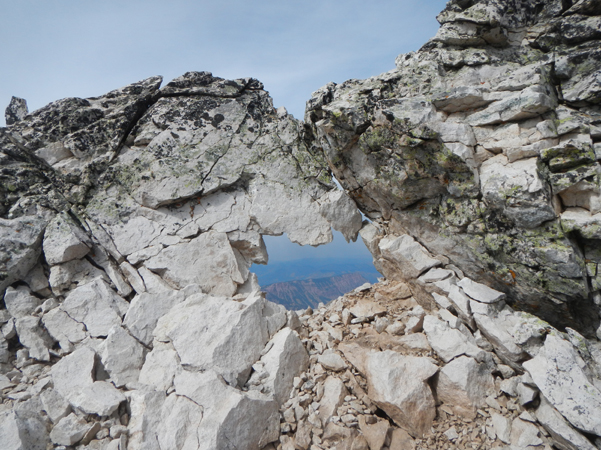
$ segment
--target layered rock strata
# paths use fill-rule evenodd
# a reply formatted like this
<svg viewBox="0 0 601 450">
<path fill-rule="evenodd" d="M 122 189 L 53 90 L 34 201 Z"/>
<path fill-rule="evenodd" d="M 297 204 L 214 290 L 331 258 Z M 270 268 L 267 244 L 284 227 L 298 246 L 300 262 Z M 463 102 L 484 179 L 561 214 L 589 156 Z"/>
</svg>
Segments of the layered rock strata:
<svg viewBox="0 0 601 450">
<path fill-rule="evenodd" d="M 370 219 L 378 222 L 384 234 L 409 234 L 434 254 L 446 257 L 469 276 L 508 294 L 511 302 L 560 326 L 570 326 L 593 336 L 599 325 L 600 284 L 597 271 L 599 240 L 599 160 L 601 147 L 600 73 L 600 10 L 594 1 L 450 1 L 438 18 L 442 28 L 419 51 L 398 56 L 395 69 L 366 80 L 350 80 L 338 85 L 331 83 L 314 93 L 308 103 L 305 118 L 336 177 Z M 390 264 L 385 241 L 372 248 L 376 265 L 388 278 L 402 276 L 403 268 Z"/>
</svg>

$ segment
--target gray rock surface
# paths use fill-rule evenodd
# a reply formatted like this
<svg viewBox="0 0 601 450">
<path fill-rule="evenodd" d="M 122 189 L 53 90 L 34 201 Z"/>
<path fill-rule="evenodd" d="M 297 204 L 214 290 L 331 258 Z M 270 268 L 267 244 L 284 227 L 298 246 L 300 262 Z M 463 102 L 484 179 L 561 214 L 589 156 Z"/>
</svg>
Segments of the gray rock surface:
<svg viewBox="0 0 601 450">
<path fill-rule="evenodd" d="M 62 99 L 29 114 L 17 98 L 9 105 L 8 127 L 0 129 L 0 341 L 0 446 L 20 449 L 73 446 L 82 450 L 246 449 L 279 450 L 458 447 L 589 448 L 600 438 L 601 312 L 600 234 L 601 192 L 598 179 L 601 133 L 599 74 L 599 7 L 591 0 L 572 2 L 452 1 L 438 17 L 441 30 L 419 51 L 398 57 L 395 69 L 377 77 L 324 86 L 309 99 L 304 125 L 274 105 L 260 82 L 253 79 L 222 80 L 206 72 L 189 72 L 160 88 L 161 77 L 153 77 L 92 99 Z M 287 235 L 292 242 L 316 246 L 332 240 L 332 227 L 353 241 L 359 230 L 385 280 L 360 287 L 325 306 L 295 314 L 265 300 L 251 265 L 269 262 L 263 235 Z M 345 191 L 334 189 L 333 173 Z"/>
<path fill-rule="evenodd" d="M 305 116 L 337 179 L 381 232 L 382 241 L 407 233 L 434 255 L 444 255 L 468 277 L 517 299 L 519 307 L 542 316 L 552 323 L 591 330 L 597 329 L 598 311 L 589 298 L 585 271 L 582 256 L 597 238 L 596 193 L 599 166 L 590 144 L 597 141 L 598 112 L 599 34 L 592 31 L 598 21 L 598 11 L 589 16 L 570 13 L 556 1 L 535 6 L 512 1 L 481 0 L 473 2 L 451 1 L 437 18 L 442 23 L 438 33 L 418 51 L 398 56 L 395 69 L 367 79 L 328 84 L 315 92 L 307 103 Z M 381 264 L 381 253 L 372 247 L 375 265 Z M 576 232 L 584 241 L 574 242 L 569 233 Z M 572 186 L 589 182 L 587 191 Z"/>
</svg>

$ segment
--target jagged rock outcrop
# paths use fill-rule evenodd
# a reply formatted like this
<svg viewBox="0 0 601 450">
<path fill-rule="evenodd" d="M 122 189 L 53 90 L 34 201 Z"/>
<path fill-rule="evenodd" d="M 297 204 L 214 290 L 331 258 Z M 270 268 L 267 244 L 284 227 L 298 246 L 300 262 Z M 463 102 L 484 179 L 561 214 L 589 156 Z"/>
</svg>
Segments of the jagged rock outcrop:
<svg viewBox="0 0 601 450">
<path fill-rule="evenodd" d="M 268 258 L 262 236 L 286 234 L 293 241 L 307 246 L 331 242 L 333 227 L 354 240 L 362 225 L 360 213 L 345 192 L 336 192 L 321 154 L 312 154 L 305 140 L 303 125 L 281 109 L 276 111 L 259 81 L 252 79 L 222 80 L 206 72 L 190 72 L 160 88 L 161 77 L 153 77 L 93 99 L 62 99 L 28 115 L 11 103 L 9 127 L 2 129 L 1 265 L 0 282 L 6 309 L 1 309 L 0 366 L 3 391 L 1 440 L 12 448 L 62 447 L 127 449 L 194 449 L 261 448 L 279 438 L 279 405 L 287 399 L 294 377 L 307 368 L 308 356 L 295 330 L 300 326 L 296 314 L 265 300 L 249 267 L 254 263 L 266 263 Z M 244 386 L 252 379 L 252 390 Z"/>
<path fill-rule="evenodd" d="M 442 28 L 419 52 L 397 58 L 397 69 L 369 80 L 326 85 L 309 99 L 305 125 L 273 106 L 261 83 L 253 79 L 223 80 L 205 72 L 189 72 L 161 88 L 162 77 L 153 77 L 93 99 L 62 99 L 29 114 L 25 102 L 14 97 L 7 111 L 7 128 L 0 128 L 0 370 L 0 444 L 9 449 L 148 450 L 322 450 L 381 450 L 441 448 L 593 449 L 601 444 L 601 347 L 598 328 L 599 150 L 601 123 L 599 84 L 599 7 L 595 1 L 504 2 L 452 0 L 438 17 Z M 269 260 L 262 236 L 287 234 L 291 241 L 307 246 L 330 242 L 332 227 L 354 240 L 359 232 L 386 280 L 358 288 L 323 307 L 295 312 L 265 300 L 250 265 Z M 338 178 L 346 191 L 336 191 L 331 174 Z M 363 223 L 357 205 L 374 221 Z"/>
<path fill-rule="evenodd" d="M 592 336 L 599 325 L 599 287 L 597 270 L 599 239 L 599 154 L 601 142 L 599 7 L 593 1 L 451 1 L 438 17 L 441 26 L 437 34 L 417 52 L 398 56 L 395 69 L 366 80 L 350 80 L 339 85 L 331 83 L 316 91 L 307 104 L 305 120 L 313 129 L 317 146 L 323 149 L 334 175 L 368 216 L 377 222 L 383 236 L 372 243 L 375 264 L 387 277 L 402 276 L 385 251 L 389 237 L 408 233 L 426 247 L 432 255 L 446 257 L 474 279 L 507 293 L 516 307 L 533 312 L 559 326 L 572 326 Z"/>
</svg>

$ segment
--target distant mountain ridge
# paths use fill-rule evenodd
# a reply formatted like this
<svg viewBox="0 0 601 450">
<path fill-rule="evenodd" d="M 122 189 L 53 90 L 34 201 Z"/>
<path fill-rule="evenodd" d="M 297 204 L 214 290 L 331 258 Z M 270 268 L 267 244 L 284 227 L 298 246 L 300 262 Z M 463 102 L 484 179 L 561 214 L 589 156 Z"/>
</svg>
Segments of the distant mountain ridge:
<svg viewBox="0 0 601 450">
<path fill-rule="evenodd" d="M 296 280 L 276 283 L 263 287 L 263 290 L 267 293 L 266 298 L 271 301 L 284 305 L 287 309 L 292 310 L 305 309 L 310 306 L 315 309 L 320 302 L 326 303 L 344 294 L 365 283 L 369 282 L 360 272 L 345 274 L 329 277 L 300 280 Z"/>
<path fill-rule="evenodd" d="M 276 283 L 297 280 L 302 280 L 332 277 L 347 274 L 360 273 L 368 282 L 375 283 L 381 275 L 374 267 L 371 256 L 367 258 L 332 258 L 310 259 L 300 259 L 288 261 L 277 261 L 271 262 L 267 265 L 253 265 L 251 271 L 257 274 L 260 285 L 264 287 Z"/>
</svg>

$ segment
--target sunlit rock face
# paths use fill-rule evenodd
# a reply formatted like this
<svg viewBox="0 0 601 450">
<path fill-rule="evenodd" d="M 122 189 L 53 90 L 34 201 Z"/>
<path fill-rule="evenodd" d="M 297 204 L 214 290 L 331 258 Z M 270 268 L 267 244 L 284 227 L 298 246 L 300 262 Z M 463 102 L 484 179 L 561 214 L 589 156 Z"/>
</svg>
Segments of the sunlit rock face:
<svg viewBox="0 0 601 450">
<path fill-rule="evenodd" d="M 601 220 L 598 159 L 601 155 L 601 57 L 599 7 L 593 2 L 534 1 L 450 1 L 438 18 L 441 28 L 419 51 L 398 56 L 394 70 L 365 80 L 350 80 L 339 85 L 330 83 L 314 93 L 308 102 L 305 120 L 312 128 L 316 147 L 323 150 L 333 173 L 367 216 L 373 219 L 383 235 L 410 234 L 436 256 L 441 254 L 472 277 L 506 293 L 517 307 L 536 313 L 561 326 L 570 325 L 591 334 L 598 325 L 598 309 L 595 305 L 601 286 L 597 272 Z M 387 276 L 395 271 L 373 244 L 375 265 L 388 268 Z"/>
<path fill-rule="evenodd" d="M 100 448 L 198 448 L 261 448 L 279 438 L 279 408 L 292 388 L 293 379 L 306 369 L 309 358 L 296 330 L 301 326 L 297 314 L 266 300 L 249 268 L 254 263 L 267 264 L 268 257 L 262 235 L 287 235 L 292 242 L 315 246 L 332 241 L 332 228 L 341 231 L 347 240 L 355 239 L 362 224 L 361 214 L 348 194 L 337 190 L 321 153 L 312 153 L 303 124 L 281 109 L 275 110 L 261 83 L 254 79 L 224 80 L 205 72 L 189 72 L 161 88 L 162 77 L 149 78 L 93 99 L 62 99 L 28 115 L 25 102 L 13 101 L 7 111 L 9 127 L 0 129 L 2 187 L 0 191 L 0 288 L 4 299 L 0 311 L 0 386 L 11 389 L 11 404 L 2 410 L 0 436 L 15 449 L 53 444 L 86 446 L 93 439 Z M 30 374 L 25 380 L 39 387 L 23 393 L 5 374 L 21 379 L 21 368 Z M 93 414 L 109 426 L 102 432 L 100 422 L 83 423 L 73 411 Z M 253 373 L 252 389 L 244 388 Z"/>
</svg>

